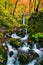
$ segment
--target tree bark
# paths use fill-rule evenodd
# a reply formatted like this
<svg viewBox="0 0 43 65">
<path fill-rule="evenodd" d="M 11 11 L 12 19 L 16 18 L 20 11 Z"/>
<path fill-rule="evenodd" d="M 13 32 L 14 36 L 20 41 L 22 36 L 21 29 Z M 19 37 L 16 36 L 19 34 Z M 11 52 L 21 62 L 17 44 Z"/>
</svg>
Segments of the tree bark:
<svg viewBox="0 0 43 65">
<path fill-rule="evenodd" d="M 36 4 L 36 0 L 34 0 L 34 12 L 35 10 Z"/>
<path fill-rule="evenodd" d="M 17 0 L 15 4 L 15 6 L 13 12 L 13 17 L 17 6 L 18 0 Z"/>
<path fill-rule="evenodd" d="M 38 12 L 38 9 L 40 4 L 40 0 L 38 0 L 38 4 L 35 10 L 36 11 Z"/>
<path fill-rule="evenodd" d="M 7 3 L 5 0 L 5 8 L 6 10 Z"/>
</svg>

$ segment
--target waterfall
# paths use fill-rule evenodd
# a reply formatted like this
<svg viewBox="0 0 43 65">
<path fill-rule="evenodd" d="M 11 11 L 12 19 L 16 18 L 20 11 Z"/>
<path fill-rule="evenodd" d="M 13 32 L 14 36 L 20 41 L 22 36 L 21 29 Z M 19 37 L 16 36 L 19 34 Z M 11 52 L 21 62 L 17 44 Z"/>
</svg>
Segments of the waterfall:
<svg viewBox="0 0 43 65">
<path fill-rule="evenodd" d="M 23 44 L 22 46 L 17 49 L 19 50 L 16 49 L 12 47 L 13 46 L 9 44 L 11 43 L 4 44 L 6 43 L 3 43 L 3 46 L 7 45 L 8 49 L 8 55 L 7 64 L 5 65 L 20 65 L 20 61 L 19 61 L 17 56 L 18 52 L 18 50 L 25 52 L 28 53 L 26 52 L 30 52 L 28 50 L 32 50 L 38 54 L 41 59 L 43 53 L 41 48 L 40 50 L 38 49 L 37 48 L 36 44 L 34 44 L 32 49 L 30 49 L 29 44 L 27 44 L 27 41 L 29 36 L 27 32 L 27 29 L 25 29 L 26 34 L 25 35 L 23 38 L 16 35 L 16 33 L 12 34 L 11 37 L 16 39 L 20 39 Z M 36 59 L 33 60 L 27 64 L 25 65 L 35 65 L 36 61 Z M 25 14 L 23 14 L 23 24 L 25 24 Z"/>
<path fill-rule="evenodd" d="M 24 13 L 22 19 L 23 17 L 23 24 L 25 24 L 25 17 L 26 15 Z"/>
<path fill-rule="evenodd" d="M 35 43 L 33 47 L 35 49 L 37 49 L 37 47 Z"/>
</svg>

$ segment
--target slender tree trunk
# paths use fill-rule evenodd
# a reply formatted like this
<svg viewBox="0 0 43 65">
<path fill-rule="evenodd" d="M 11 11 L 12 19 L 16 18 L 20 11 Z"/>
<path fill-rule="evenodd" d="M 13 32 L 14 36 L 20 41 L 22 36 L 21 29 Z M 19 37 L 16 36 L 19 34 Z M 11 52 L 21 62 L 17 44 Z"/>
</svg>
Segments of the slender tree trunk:
<svg viewBox="0 0 43 65">
<path fill-rule="evenodd" d="M 6 10 L 7 3 L 5 0 L 5 8 Z"/>
<path fill-rule="evenodd" d="M 38 9 L 40 4 L 40 0 L 38 0 L 38 4 L 35 10 L 36 11 L 38 12 Z"/>
<path fill-rule="evenodd" d="M 34 0 L 34 10 L 35 12 L 36 4 L 36 0 Z"/>
<path fill-rule="evenodd" d="M 17 6 L 18 0 L 17 0 L 15 4 L 15 6 L 13 12 L 13 17 Z"/>
<path fill-rule="evenodd" d="M 29 0 L 29 13 L 31 13 L 32 5 L 32 0 Z"/>
</svg>

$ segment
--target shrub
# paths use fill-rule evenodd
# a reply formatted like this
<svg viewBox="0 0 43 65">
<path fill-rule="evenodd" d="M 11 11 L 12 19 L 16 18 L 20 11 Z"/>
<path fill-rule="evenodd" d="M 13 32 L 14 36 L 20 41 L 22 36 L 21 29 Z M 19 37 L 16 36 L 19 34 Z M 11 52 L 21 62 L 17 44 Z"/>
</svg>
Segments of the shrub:
<svg viewBox="0 0 43 65">
<path fill-rule="evenodd" d="M 0 47 L 0 65 L 5 65 L 7 60 L 7 51 L 4 51 L 6 50 L 2 47 Z"/>
<path fill-rule="evenodd" d="M 33 32 L 35 34 L 39 32 L 42 32 L 43 30 L 43 12 L 34 12 L 36 13 L 32 13 L 31 17 L 28 19 L 27 28 L 28 26 L 27 30 L 28 28 L 28 34 L 29 32 L 32 36 Z"/>
<path fill-rule="evenodd" d="M 43 34 L 42 33 L 38 33 L 33 35 L 32 34 L 32 38 L 36 41 L 38 42 L 38 40 L 39 42 L 42 37 L 43 39 Z"/>
<path fill-rule="evenodd" d="M 4 34 L 0 32 L 0 38 L 3 38 L 4 36 Z"/>
</svg>

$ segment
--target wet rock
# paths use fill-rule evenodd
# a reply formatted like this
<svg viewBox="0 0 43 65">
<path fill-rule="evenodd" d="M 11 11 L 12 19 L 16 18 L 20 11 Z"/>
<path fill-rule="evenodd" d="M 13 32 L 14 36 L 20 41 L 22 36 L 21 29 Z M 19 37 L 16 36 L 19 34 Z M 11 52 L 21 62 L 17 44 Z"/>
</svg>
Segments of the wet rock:
<svg viewBox="0 0 43 65">
<path fill-rule="evenodd" d="M 32 39 L 29 39 L 28 42 L 28 44 L 32 46 L 34 43 Z"/>
<path fill-rule="evenodd" d="M 43 59 L 40 63 L 40 65 L 43 65 Z"/>
<path fill-rule="evenodd" d="M 13 54 L 13 51 L 12 51 L 10 53 L 9 51 L 10 58 Z"/>
<path fill-rule="evenodd" d="M 6 47 L 3 48 L 7 51 L 9 49 Z"/>
<path fill-rule="evenodd" d="M 3 43 L 2 45 L 7 52 L 8 49 L 8 45 L 7 47 L 6 43 Z"/>
<path fill-rule="evenodd" d="M 12 38 L 10 37 L 12 36 L 8 33 L 6 33 L 6 37 Z"/>
<path fill-rule="evenodd" d="M 19 29 L 21 30 L 16 31 L 16 34 L 21 37 L 24 37 L 25 35 L 25 31 L 23 29 Z"/>
<path fill-rule="evenodd" d="M 43 43 L 38 43 L 37 46 L 38 49 L 43 48 Z"/>
<path fill-rule="evenodd" d="M 33 43 L 32 42 L 28 42 L 28 45 L 30 45 L 30 49 L 34 48 L 33 47 Z"/>
<path fill-rule="evenodd" d="M 30 57 L 30 61 L 34 59 L 39 58 L 39 55 L 35 52 L 32 50 L 30 50 L 28 56 Z"/>
</svg>

